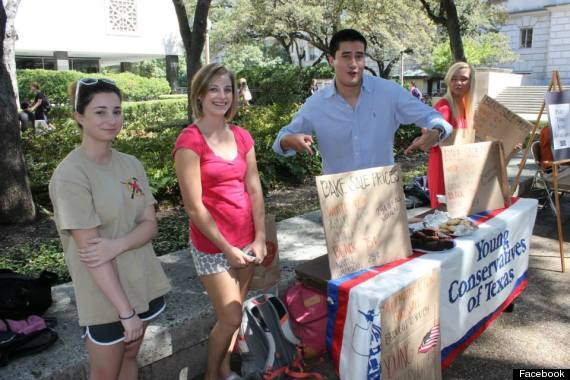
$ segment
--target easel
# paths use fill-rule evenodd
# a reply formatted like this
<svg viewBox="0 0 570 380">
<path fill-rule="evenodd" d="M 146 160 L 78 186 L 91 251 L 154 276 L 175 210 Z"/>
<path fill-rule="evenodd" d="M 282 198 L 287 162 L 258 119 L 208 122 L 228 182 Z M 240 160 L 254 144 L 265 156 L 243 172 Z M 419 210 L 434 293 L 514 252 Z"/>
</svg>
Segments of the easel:
<svg viewBox="0 0 570 380">
<path fill-rule="evenodd" d="M 557 161 L 552 162 L 542 161 L 545 163 L 549 163 L 552 165 L 553 173 L 553 180 L 555 199 L 557 226 L 561 264 L 561 271 L 565 273 L 565 261 L 563 249 L 564 240 L 561 219 L 558 178 L 559 168 L 560 164 L 570 163 L 570 159 Z M 538 115 L 531 132 L 528 146 L 524 149 L 523 157 L 519 165 L 518 171 L 514 181 L 511 187 L 511 195 L 514 194 L 519 184 L 521 174 L 526 164 L 528 153 L 533 141 L 546 105 L 544 99 Z M 552 74 L 552 78 L 548 87 L 547 92 L 558 91 L 562 91 L 562 86 L 560 80 L 559 73 L 556 69 Z M 538 166 L 541 163 L 537 163 Z"/>
</svg>

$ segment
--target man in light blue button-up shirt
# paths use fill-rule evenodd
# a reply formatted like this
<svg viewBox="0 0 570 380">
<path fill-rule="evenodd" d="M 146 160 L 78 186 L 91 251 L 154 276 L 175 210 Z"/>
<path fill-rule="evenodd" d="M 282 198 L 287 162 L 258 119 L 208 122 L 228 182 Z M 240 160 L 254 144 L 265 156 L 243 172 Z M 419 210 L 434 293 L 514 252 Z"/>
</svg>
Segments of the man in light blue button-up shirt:
<svg viewBox="0 0 570 380">
<path fill-rule="evenodd" d="M 273 145 L 274 152 L 286 156 L 292 156 L 297 152 L 305 151 L 312 154 L 313 136 L 316 136 L 323 163 L 323 174 L 331 174 L 394 164 L 393 145 L 395 132 L 401 124 L 413 124 L 423 128 L 422 133 L 405 152 L 420 148 L 426 150 L 433 145 L 446 138 L 451 133 L 452 128 L 437 111 L 419 101 L 395 82 L 376 77 L 363 75 L 365 58 L 366 41 L 360 33 L 351 29 L 345 29 L 336 33 L 331 40 L 329 62 L 336 72 L 333 84 L 318 91 L 308 99 L 289 125 L 281 129 Z"/>
</svg>

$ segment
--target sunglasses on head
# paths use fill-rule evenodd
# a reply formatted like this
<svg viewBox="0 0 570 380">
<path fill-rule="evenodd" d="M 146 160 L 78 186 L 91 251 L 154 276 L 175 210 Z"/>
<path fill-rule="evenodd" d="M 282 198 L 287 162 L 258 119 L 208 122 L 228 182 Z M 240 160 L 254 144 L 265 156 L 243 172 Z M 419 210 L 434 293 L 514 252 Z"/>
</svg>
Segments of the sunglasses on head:
<svg viewBox="0 0 570 380">
<path fill-rule="evenodd" d="M 110 79 L 104 78 L 82 78 L 78 80 L 76 87 L 75 95 L 74 110 L 77 111 L 78 100 L 79 90 L 81 86 L 88 86 L 97 84 L 101 82 L 109 84 L 116 86 L 116 82 Z"/>
</svg>

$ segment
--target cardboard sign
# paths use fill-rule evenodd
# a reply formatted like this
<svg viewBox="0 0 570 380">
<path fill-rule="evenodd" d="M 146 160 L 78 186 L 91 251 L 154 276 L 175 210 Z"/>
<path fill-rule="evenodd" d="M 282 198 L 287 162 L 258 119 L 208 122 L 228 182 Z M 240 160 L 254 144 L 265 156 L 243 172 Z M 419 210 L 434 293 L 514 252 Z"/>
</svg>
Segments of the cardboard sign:
<svg viewBox="0 0 570 380">
<path fill-rule="evenodd" d="M 441 356 L 440 352 L 441 338 L 439 315 L 439 289 L 440 283 L 439 270 L 435 269 L 430 274 L 422 277 L 409 286 L 386 299 L 383 303 L 381 309 L 381 329 L 382 333 L 381 354 L 382 379 L 412 379 L 435 380 L 441 379 Z"/>
<path fill-rule="evenodd" d="M 510 205 L 510 197 L 506 169 L 506 165 L 501 142 L 482 142 L 473 144 L 442 147 L 443 166 L 447 204 L 447 210 L 451 217 L 463 217 L 474 213 L 501 208 Z"/>
<path fill-rule="evenodd" d="M 315 177 L 323 222 L 332 279 L 372 266 L 384 264 L 411 255 L 411 249 L 400 169 L 397 165 Z"/>
<path fill-rule="evenodd" d="M 505 164 L 508 163 L 517 144 L 522 144 L 532 129 L 532 124 L 522 118 L 489 96 L 485 95 L 479 103 L 474 116 L 474 123 L 477 141 L 502 141 L 505 158 Z"/>
<path fill-rule="evenodd" d="M 547 105 L 548 117 L 551 126 L 552 134 L 552 141 L 553 157 L 555 161 L 570 159 L 570 91 L 566 90 L 567 91 L 555 92 L 547 92 L 545 95 L 545 104 Z"/>
</svg>

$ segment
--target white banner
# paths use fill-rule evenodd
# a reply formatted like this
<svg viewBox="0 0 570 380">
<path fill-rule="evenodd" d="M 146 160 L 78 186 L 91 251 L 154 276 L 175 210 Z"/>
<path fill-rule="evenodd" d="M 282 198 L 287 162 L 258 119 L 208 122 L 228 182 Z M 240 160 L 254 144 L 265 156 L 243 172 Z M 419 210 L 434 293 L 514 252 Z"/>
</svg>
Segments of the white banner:
<svg viewBox="0 0 570 380">
<path fill-rule="evenodd" d="M 333 302 L 329 307 L 329 321 L 327 335 L 327 344 L 342 380 L 355 379 L 383 378 L 369 375 L 369 361 L 374 360 L 381 361 L 382 346 L 378 348 L 378 357 L 362 356 L 367 337 L 364 333 L 355 334 L 355 326 L 364 327 L 362 310 L 378 310 L 381 302 L 421 278 L 435 266 L 440 268 L 439 302 L 440 306 L 441 358 L 443 367 L 447 367 L 502 311 L 526 287 L 530 240 L 537 210 L 537 201 L 533 199 L 518 199 L 507 209 L 475 215 L 470 218 L 480 227 L 473 235 L 456 239 L 457 247 L 444 253 L 418 254 L 391 264 L 363 271 L 328 282 L 328 296 Z M 381 326 L 381 314 L 370 314 L 369 343 L 374 339 L 372 326 Z"/>
</svg>

